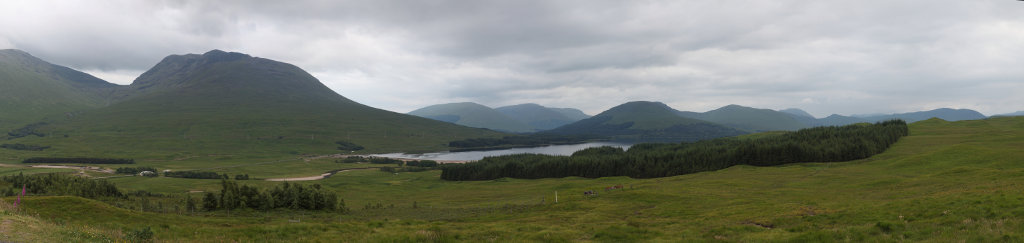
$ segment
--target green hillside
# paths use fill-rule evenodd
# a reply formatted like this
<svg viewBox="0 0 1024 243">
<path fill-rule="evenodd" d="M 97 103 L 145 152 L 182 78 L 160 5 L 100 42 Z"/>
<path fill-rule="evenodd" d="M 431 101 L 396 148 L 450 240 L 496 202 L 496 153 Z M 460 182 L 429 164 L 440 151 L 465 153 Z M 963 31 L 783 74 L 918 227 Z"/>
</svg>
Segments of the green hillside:
<svg viewBox="0 0 1024 243">
<path fill-rule="evenodd" d="M 408 114 L 457 124 L 470 127 L 485 128 L 499 131 L 514 132 L 523 133 L 536 131 L 530 125 L 517 119 L 508 116 L 489 107 L 470 102 L 439 104 L 426 107 L 409 112 Z"/>
<path fill-rule="evenodd" d="M 52 121 L 60 120 L 84 110 L 100 107 L 107 104 L 109 95 L 116 90 L 118 86 L 94 77 L 88 74 L 76 71 L 69 68 L 48 63 L 22 51 L 9 49 L 0 51 L 0 128 L 4 131 L 43 120 Z"/>
<path fill-rule="evenodd" d="M 677 112 L 680 116 L 712 122 L 743 130 L 753 132 L 774 131 L 783 130 L 788 131 L 811 127 L 800 122 L 789 114 L 768 109 L 759 109 L 735 105 L 728 105 L 715 110 L 702 113 L 690 112 Z"/>
<path fill-rule="evenodd" d="M 531 103 L 495 108 L 495 110 L 509 117 L 517 120 L 530 126 L 536 130 L 549 130 L 580 120 L 587 118 L 585 114 L 578 110 L 570 108 L 550 108 Z"/>
<path fill-rule="evenodd" d="M 215 50 L 202 55 L 193 54 L 169 56 L 138 78 L 113 105 L 81 113 L 69 120 L 46 125 L 37 130 L 50 136 L 21 138 L 11 142 L 53 147 L 42 152 L 0 150 L 12 159 L 34 156 L 105 156 L 160 159 L 206 158 L 211 155 L 223 160 L 244 161 L 257 158 L 349 152 L 336 149 L 338 140 L 365 146 L 367 152 L 427 151 L 446 150 L 448 141 L 476 137 L 493 137 L 501 134 L 377 109 L 353 102 L 335 93 L 306 72 L 292 65 L 238 53 L 229 53 Z"/>
<path fill-rule="evenodd" d="M 655 179 L 604 178 L 516 179 L 453 182 L 438 180 L 439 171 L 394 174 L 372 170 L 350 171 L 316 182 L 296 182 L 307 185 L 317 183 L 337 192 L 352 211 L 346 214 L 288 210 L 265 212 L 246 211 L 186 212 L 169 205 L 180 205 L 186 190 L 218 191 L 219 180 L 127 177 L 109 179 L 125 191 L 144 190 L 168 195 L 135 200 L 129 205 L 163 205 L 164 213 L 118 208 L 90 199 L 28 195 L 16 211 L 10 204 L 15 198 L 6 196 L 0 206 L 0 221 L 9 222 L 0 233 L 7 240 L 27 242 L 71 241 L 116 241 L 149 226 L 155 240 L 204 242 L 247 241 L 299 241 L 399 242 L 408 241 L 449 242 L 673 242 L 685 241 L 766 242 L 1016 242 L 1024 240 L 1024 184 L 1024 162 L 1024 117 L 950 122 L 934 119 L 910 124 L 910 133 L 882 154 L 856 161 L 836 163 L 804 163 L 770 167 L 736 166 L 722 170 Z M 249 170 L 254 177 L 264 178 L 302 171 L 315 173 L 336 168 L 337 163 L 315 161 L 274 164 L 275 169 Z M 238 183 L 265 188 L 282 183 L 252 180 Z M 234 173 L 250 167 L 222 168 L 221 172 Z M 583 196 L 583 191 L 597 191 L 597 196 Z M 0 168 L 6 174 L 23 168 Z M 602 190 L 615 185 L 623 185 L 623 189 Z M 381 203 L 383 208 L 365 207 Z"/>
<path fill-rule="evenodd" d="M 548 131 L 557 134 L 584 134 L 608 136 L 612 136 L 618 139 L 648 141 L 691 141 L 744 134 L 742 131 L 703 121 L 679 116 L 676 111 L 661 102 L 634 101 L 619 105 L 592 117 Z"/>
</svg>

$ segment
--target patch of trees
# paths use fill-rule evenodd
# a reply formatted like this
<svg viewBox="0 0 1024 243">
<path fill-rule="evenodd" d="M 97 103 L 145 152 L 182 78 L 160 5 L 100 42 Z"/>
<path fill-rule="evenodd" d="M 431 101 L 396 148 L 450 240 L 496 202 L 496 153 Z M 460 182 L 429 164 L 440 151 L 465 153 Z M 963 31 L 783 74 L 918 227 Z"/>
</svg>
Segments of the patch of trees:
<svg viewBox="0 0 1024 243">
<path fill-rule="evenodd" d="M 120 174 L 137 174 L 141 172 L 146 171 L 157 172 L 157 169 L 156 169 L 152 167 L 120 167 L 115 170 L 115 173 Z"/>
<path fill-rule="evenodd" d="M 222 190 L 217 194 L 208 191 L 204 196 L 201 204 L 204 209 L 209 211 L 223 209 L 229 210 L 247 208 L 263 211 L 280 208 L 311 210 L 340 211 L 347 211 L 344 202 L 337 197 L 336 193 L 329 191 L 317 184 L 308 187 L 298 184 L 285 183 L 268 190 L 263 190 L 245 185 L 239 186 L 236 182 L 228 180 L 222 180 Z"/>
<path fill-rule="evenodd" d="M 248 174 L 239 174 L 235 176 L 235 179 L 238 180 L 248 180 L 250 179 Z"/>
<path fill-rule="evenodd" d="M 185 178 L 194 179 L 228 179 L 228 174 L 219 174 L 215 172 L 190 171 L 189 171 L 168 171 L 163 173 L 165 177 Z"/>
<path fill-rule="evenodd" d="M 47 123 L 43 122 L 38 123 L 33 123 L 17 129 L 14 129 L 8 132 L 9 139 L 19 138 L 28 136 L 33 135 L 40 137 L 46 136 L 45 134 L 37 131 L 36 129 L 47 124 Z"/>
<path fill-rule="evenodd" d="M 364 149 L 364 147 L 350 142 L 344 141 L 338 141 L 335 143 L 339 145 L 338 149 L 340 150 L 347 151 L 356 151 Z"/>
<path fill-rule="evenodd" d="M 404 162 L 401 160 L 383 157 L 365 156 L 348 156 L 339 162 L 346 163 L 352 163 L 367 162 L 375 164 L 393 164 L 402 165 Z"/>
<path fill-rule="evenodd" d="M 872 124 L 858 124 L 839 127 L 817 127 L 771 136 L 749 139 L 725 138 L 688 143 L 672 144 L 637 144 L 626 151 L 611 147 L 591 148 L 577 152 L 570 156 L 557 156 L 525 154 L 489 157 L 477 162 L 442 166 L 442 180 L 488 180 L 506 177 L 519 178 L 557 178 L 571 176 L 593 178 L 611 176 L 627 176 L 635 178 L 654 178 L 717 170 L 740 164 L 760 166 L 768 166 L 804 162 L 840 162 L 866 158 L 884 151 L 892 144 L 910 133 L 906 124 L 902 119 Z"/>
<path fill-rule="evenodd" d="M 440 165 L 437 161 L 429 160 L 413 160 L 409 161 L 405 161 L 405 166 L 420 167 L 436 167 Z"/>
<path fill-rule="evenodd" d="M 11 186 L 3 191 L 4 196 L 14 196 L 20 194 L 23 187 L 23 185 L 27 194 L 44 195 L 68 195 L 91 198 L 115 197 L 119 198 L 126 197 L 117 188 L 113 183 L 105 180 L 98 180 L 90 179 L 59 173 L 54 173 L 27 175 L 20 174 L 16 175 L 0 176 L 0 180 Z"/>
<path fill-rule="evenodd" d="M 1 148 L 16 150 L 31 151 L 41 151 L 50 148 L 50 146 L 38 146 L 34 145 L 16 144 L 2 144 L 0 147 Z"/>
<path fill-rule="evenodd" d="M 29 158 L 22 161 L 24 163 L 65 163 L 88 164 L 133 164 L 135 163 L 133 159 L 101 158 L 86 158 L 82 157 L 74 158 L 67 158 L 45 157 L 35 157 L 33 158 Z"/>
<path fill-rule="evenodd" d="M 449 147 L 460 148 L 452 151 L 463 151 L 485 149 L 507 148 L 514 147 L 532 147 L 548 145 L 577 144 L 604 138 L 603 136 L 587 135 L 563 135 L 555 134 L 539 133 L 530 135 L 508 136 L 500 138 L 478 138 L 461 140 L 449 142 Z"/>
</svg>

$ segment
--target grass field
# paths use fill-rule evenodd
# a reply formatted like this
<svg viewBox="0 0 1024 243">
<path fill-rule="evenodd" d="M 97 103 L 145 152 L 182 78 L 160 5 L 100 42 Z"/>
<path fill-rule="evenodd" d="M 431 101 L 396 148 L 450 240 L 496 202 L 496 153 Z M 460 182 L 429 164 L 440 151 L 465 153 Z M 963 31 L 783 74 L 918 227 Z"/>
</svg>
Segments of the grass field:
<svg viewBox="0 0 1024 243">
<path fill-rule="evenodd" d="M 251 211 L 180 213 L 153 213 L 119 208 L 97 201 L 79 198 L 27 196 L 19 210 L 8 205 L 14 198 L 8 196 L 0 214 L 0 235 L 15 241 L 62 241 L 69 239 L 100 242 L 121 239 L 142 227 L 150 226 L 157 241 L 237 241 L 382 242 L 424 241 L 515 242 L 532 241 L 555 242 L 588 241 L 605 242 L 768 241 L 827 242 L 831 241 L 882 242 L 914 241 L 937 242 L 961 242 L 1024 241 L 1024 118 L 994 118 L 986 120 L 952 122 L 929 120 L 911 124 L 911 133 L 884 153 L 867 159 L 840 163 L 806 163 L 772 167 L 736 166 L 723 170 L 656 179 L 604 178 L 595 179 L 573 178 L 529 180 L 503 179 L 489 181 L 455 182 L 438 180 L 439 171 L 394 174 L 371 170 L 344 171 L 324 180 L 298 183 L 307 184 L 318 183 L 336 191 L 352 211 L 347 214 L 283 210 L 268 212 Z M 143 190 L 168 194 L 162 202 L 172 203 L 191 190 L 219 191 L 218 180 L 125 177 L 110 179 L 125 191 Z M 308 176 L 354 164 L 339 164 L 329 159 L 309 161 L 298 160 L 252 166 L 218 168 L 228 174 L 247 173 L 256 178 L 293 175 Z M 267 187 L 282 183 L 252 180 L 239 183 Z M 184 163 L 179 168 L 211 166 L 205 163 Z M 624 185 L 624 190 L 604 191 L 605 186 Z M 582 191 L 597 190 L 598 196 L 584 197 Z M 364 205 L 384 205 L 384 209 L 364 209 Z M 9 172 L 20 168 L 0 168 L 0 174 Z"/>
</svg>

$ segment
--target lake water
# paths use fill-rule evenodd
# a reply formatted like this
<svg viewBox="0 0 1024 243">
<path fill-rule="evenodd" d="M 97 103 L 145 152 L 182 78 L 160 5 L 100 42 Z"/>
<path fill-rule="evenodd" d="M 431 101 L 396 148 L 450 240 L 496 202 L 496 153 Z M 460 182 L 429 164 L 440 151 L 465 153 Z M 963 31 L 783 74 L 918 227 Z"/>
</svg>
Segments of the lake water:
<svg viewBox="0 0 1024 243">
<path fill-rule="evenodd" d="M 592 147 L 610 146 L 628 149 L 632 144 L 608 142 L 594 142 L 590 143 L 569 145 L 554 145 L 541 147 L 517 148 L 483 151 L 447 152 L 416 154 L 394 153 L 373 155 L 382 157 L 424 160 L 460 161 L 479 160 L 485 157 L 494 156 L 529 153 L 534 154 L 561 155 L 570 155 L 575 152 L 584 149 Z"/>
</svg>

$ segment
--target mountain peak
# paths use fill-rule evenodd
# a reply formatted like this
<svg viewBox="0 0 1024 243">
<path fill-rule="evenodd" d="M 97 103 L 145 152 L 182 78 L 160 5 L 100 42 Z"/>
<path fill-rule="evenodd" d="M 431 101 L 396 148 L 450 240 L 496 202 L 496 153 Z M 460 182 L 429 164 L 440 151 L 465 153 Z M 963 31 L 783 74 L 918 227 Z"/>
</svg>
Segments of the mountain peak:
<svg viewBox="0 0 1024 243">
<path fill-rule="evenodd" d="M 251 56 L 246 54 L 235 52 L 227 52 L 216 49 L 210 51 L 203 54 L 202 56 L 212 62 L 234 61 L 244 59 L 252 58 Z"/>
<path fill-rule="evenodd" d="M 159 93 L 172 93 L 180 95 L 216 94 L 208 97 L 221 97 L 229 99 L 259 100 L 263 101 L 334 100 L 351 101 L 339 95 L 308 73 L 292 64 L 256 57 L 241 53 L 212 50 L 203 54 L 172 55 L 168 56 L 137 78 L 130 86 L 135 92 L 135 96 Z"/>
</svg>

